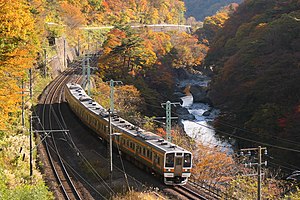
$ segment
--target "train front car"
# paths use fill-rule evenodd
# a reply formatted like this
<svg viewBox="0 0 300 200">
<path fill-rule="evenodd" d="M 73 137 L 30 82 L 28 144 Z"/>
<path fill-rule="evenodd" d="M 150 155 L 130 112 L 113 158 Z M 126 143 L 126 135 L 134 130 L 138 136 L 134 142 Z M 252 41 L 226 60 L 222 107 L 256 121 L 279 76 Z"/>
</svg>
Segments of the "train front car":
<svg viewBox="0 0 300 200">
<path fill-rule="evenodd" d="M 183 185 L 187 183 L 188 179 L 191 175 L 192 161 L 192 154 L 185 150 L 181 150 L 183 151 L 169 151 L 165 153 L 164 162 L 164 183 L 167 185 Z"/>
</svg>

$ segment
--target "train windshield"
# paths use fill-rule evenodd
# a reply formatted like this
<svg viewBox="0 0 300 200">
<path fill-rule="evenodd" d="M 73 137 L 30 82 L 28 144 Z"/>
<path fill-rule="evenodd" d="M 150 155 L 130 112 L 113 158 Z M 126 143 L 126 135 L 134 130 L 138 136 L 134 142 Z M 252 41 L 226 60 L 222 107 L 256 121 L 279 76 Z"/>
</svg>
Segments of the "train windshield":
<svg viewBox="0 0 300 200">
<path fill-rule="evenodd" d="M 168 153 L 170 154 L 166 154 L 166 160 L 165 167 L 174 167 L 174 161 L 175 153 Z"/>
<path fill-rule="evenodd" d="M 189 153 L 185 153 L 184 156 L 184 162 L 183 167 L 191 167 L 191 154 Z"/>
</svg>

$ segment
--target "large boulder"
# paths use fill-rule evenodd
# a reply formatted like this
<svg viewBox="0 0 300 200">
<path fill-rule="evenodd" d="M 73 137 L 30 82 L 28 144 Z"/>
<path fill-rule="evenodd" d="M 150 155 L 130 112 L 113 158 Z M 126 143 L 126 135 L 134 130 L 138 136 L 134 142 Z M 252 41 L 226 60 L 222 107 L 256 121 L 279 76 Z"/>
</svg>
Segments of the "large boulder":
<svg viewBox="0 0 300 200">
<path fill-rule="evenodd" d="M 182 68 L 178 68 L 180 69 L 176 69 L 176 74 L 179 81 L 189 79 L 190 78 L 190 74 L 184 69 Z"/>
<path fill-rule="evenodd" d="M 191 121 L 195 119 L 195 116 L 189 113 L 188 109 L 183 107 L 179 107 L 176 109 L 176 113 L 178 114 L 178 121 L 181 122 L 181 120 L 189 120 Z"/>
<path fill-rule="evenodd" d="M 190 92 L 193 96 L 193 100 L 194 102 L 198 102 L 205 103 L 203 102 L 208 100 L 206 100 L 207 98 L 207 88 L 202 86 L 196 85 L 191 85 L 190 88 Z"/>
<path fill-rule="evenodd" d="M 176 112 L 178 115 L 186 115 L 190 114 L 187 108 L 181 107 L 177 107 Z"/>
</svg>

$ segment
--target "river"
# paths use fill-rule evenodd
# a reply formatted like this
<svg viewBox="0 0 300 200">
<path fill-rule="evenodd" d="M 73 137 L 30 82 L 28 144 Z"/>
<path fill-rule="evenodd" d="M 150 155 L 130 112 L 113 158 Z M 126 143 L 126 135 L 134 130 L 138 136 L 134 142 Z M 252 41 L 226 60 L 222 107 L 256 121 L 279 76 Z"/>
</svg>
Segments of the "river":
<svg viewBox="0 0 300 200">
<path fill-rule="evenodd" d="M 212 123 L 216 117 L 220 114 L 220 111 L 211 107 L 207 104 L 201 103 L 193 103 L 193 96 L 190 94 L 181 98 L 182 102 L 182 107 L 187 108 L 189 113 L 195 116 L 195 120 L 182 120 L 181 122 L 186 133 L 188 135 L 204 145 L 215 147 L 219 147 L 223 151 L 233 152 L 232 146 L 229 142 L 225 140 L 221 140 L 217 137 Z M 180 81 L 180 86 L 183 87 L 189 84 L 191 85 L 194 84 L 194 85 L 207 87 L 209 80 L 207 77 L 201 75 L 201 76 L 194 78 L 186 80 Z M 202 115 L 207 111 L 209 111 L 209 115 L 207 117 Z"/>
</svg>

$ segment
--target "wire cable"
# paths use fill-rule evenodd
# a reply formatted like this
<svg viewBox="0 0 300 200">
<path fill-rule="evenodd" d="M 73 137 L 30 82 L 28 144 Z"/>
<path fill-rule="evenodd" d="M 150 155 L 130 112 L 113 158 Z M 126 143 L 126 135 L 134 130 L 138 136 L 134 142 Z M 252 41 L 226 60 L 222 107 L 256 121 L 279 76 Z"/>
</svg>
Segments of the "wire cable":
<svg viewBox="0 0 300 200">
<path fill-rule="evenodd" d="M 300 153 L 300 150 L 296 149 L 293 149 L 285 147 L 280 146 L 267 143 L 259 141 L 254 140 L 252 139 L 246 138 L 239 136 L 229 133 L 227 133 L 227 132 L 215 129 L 215 128 L 204 125 L 197 122 L 194 122 L 197 124 L 206 128 L 222 133 L 222 134 L 230 136 L 236 138 L 247 141 L 263 145 L 279 149 L 284 150 Z"/>
</svg>

